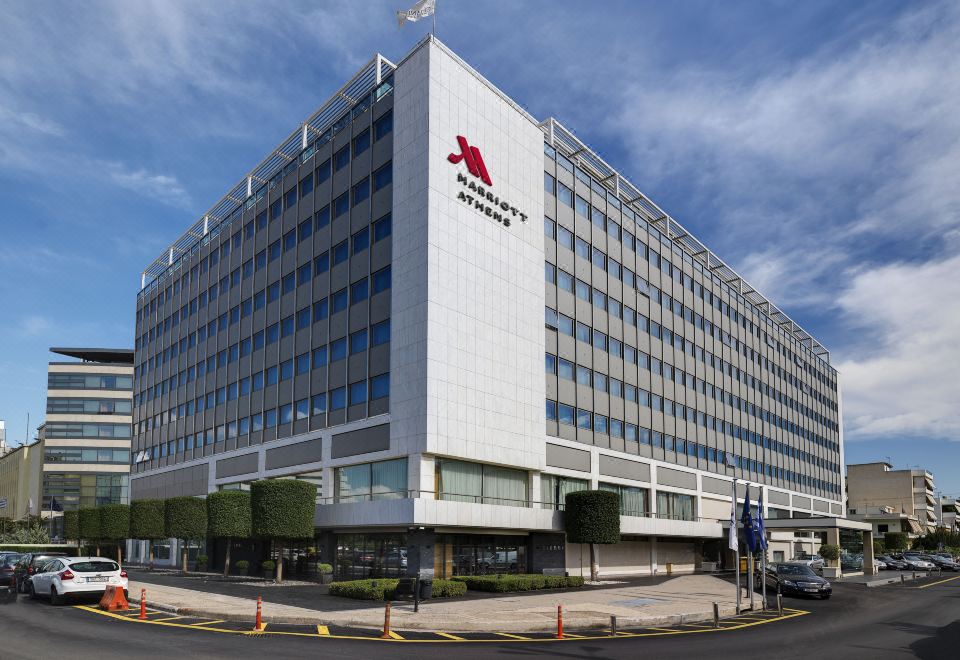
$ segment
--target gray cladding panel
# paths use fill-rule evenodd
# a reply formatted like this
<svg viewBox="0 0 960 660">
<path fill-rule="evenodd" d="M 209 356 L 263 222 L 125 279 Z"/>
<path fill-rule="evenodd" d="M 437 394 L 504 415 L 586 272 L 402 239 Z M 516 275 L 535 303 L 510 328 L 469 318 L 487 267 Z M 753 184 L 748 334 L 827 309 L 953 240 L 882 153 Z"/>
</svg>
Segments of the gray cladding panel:
<svg viewBox="0 0 960 660">
<path fill-rule="evenodd" d="M 697 480 L 695 474 L 663 467 L 657 468 L 657 484 L 693 490 L 697 489 Z"/>
<path fill-rule="evenodd" d="M 546 465 L 556 467 L 586 472 L 590 472 L 591 466 L 590 452 L 548 443 L 546 443 Z"/>
<path fill-rule="evenodd" d="M 265 469 L 270 470 L 295 465 L 317 462 L 321 460 L 321 438 L 314 439 L 266 451 Z"/>
<path fill-rule="evenodd" d="M 258 468 L 258 453 L 255 452 L 244 455 L 217 461 L 216 466 L 216 477 L 221 478 L 257 472 Z"/>
<path fill-rule="evenodd" d="M 809 509 L 811 506 L 811 502 L 810 498 L 802 497 L 793 494 L 792 501 L 793 506 L 798 508 Z"/>
<path fill-rule="evenodd" d="M 208 463 L 200 464 L 163 473 L 130 479 L 130 500 L 155 499 L 163 499 L 176 496 L 192 496 L 205 495 L 208 490 Z"/>
<path fill-rule="evenodd" d="M 813 510 L 820 512 L 829 512 L 830 508 L 829 503 L 824 501 L 818 500 L 813 500 Z"/>
<path fill-rule="evenodd" d="M 649 482 L 650 480 L 650 466 L 645 463 L 625 459 L 609 455 L 601 454 L 599 457 L 599 473 L 603 475 Z"/>
<path fill-rule="evenodd" d="M 790 503 L 790 495 L 787 493 L 782 493 L 777 491 L 769 490 L 767 496 L 769 504 L 775 504 L 788 506 Z"/>
<path fill-rule="evenodd" d="M 380 425 L 334 435 L 332 436 L 331 458 L 340 458 L 379 451 L 389 449 L 389 424 Z"/>
<path fill-rule="evenodd" d="M 730 495 L 732 489 L 730 484 L 731 482 L 704 475 L 702 478 L 702 490 L 705 492 L 720 495 Z"/>
</svg>

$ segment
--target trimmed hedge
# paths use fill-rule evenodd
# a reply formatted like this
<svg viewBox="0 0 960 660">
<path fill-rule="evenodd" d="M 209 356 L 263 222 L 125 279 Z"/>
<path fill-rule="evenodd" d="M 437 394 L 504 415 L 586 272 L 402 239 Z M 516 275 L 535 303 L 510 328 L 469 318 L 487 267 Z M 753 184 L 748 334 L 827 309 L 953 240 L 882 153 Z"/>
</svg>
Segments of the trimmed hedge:
<svg viewBox="0 0 960 660">
<path fill-rule="evenodd" d="M 100 515 L 100 538 L 112 541 L 126 540 L 129 536 L 130 530 L 130 509 L 129 505 L 123 504 L 107 504 L 98 508 Z"/>
<path fill-rule="evenodd" d="M 909 538 L 907 534 L 902 532 L 887 532 L 884 536 L 884 544 L 887 551 L 902 551 L 909 548 Z"/>
<path fill-rule="evenodd" d="M 214 538 L 246 538 L 251 536 L 251 518 L 250 493 L 242 491 L 219 491 L 207 495 L 208 535 Z"/>
<path fill-rule="evenodd" d="M 80 538 L 89 541 L 100 540 L 100 516 L 99 511 L 95 508 L 81 508 L 78 513 Z"/>
<path fill-rule="evenodd" d="M 133 501 L 130 506 L 130 537 L 134 539 L 147 540 L 163 539 L 166 535 L 165 522 L 165 504 L 163 499 L 146 499 Z"/>
<path fill-rule="evenodd" d="M 495 575 L 469 576 L 457 576 L 451 580 L 464 583 L 469 590 L 501 593 L 507 593 L 547 589 L 583 587 L 584 578 L 579 576 L 558 576 L 535 574 L 499 574 Z"/>
<path fill-rule="evenodd" d="M 64 511 L 64 538 L 70 540 L 77 540 L 80 538 L 79 511 L 76 510 Z"/>
<path fill-rule="evenodd" d="M 314 521 L 316 509 L 316 485 L 307 481 L 292 479 L 270 479 L 254 481 L 251 485 L 251 501 L 252 535 L 259 538 L 278 540 L 292 540 L 313 539 L 315 534 Z"/>
<path fill-rule="evenodd" d="M 165 536 L 183 540 L 200 540 L 206 538 L 207 528 L 207 519 L 206 500 L 188 496 L 180 496 L 165 500 Z"/>
<path fill-rule="evenodd" d="M 599 490 L 584 490 L 568 493 L 565 498 L 564 522 L 568 541 L 574 543 L 617 544 L 620 540 L 620 502 L 618 493 Z"/>
<path fill-rule="evenodd" d="M 362 600 L 382 601 L 394 599 L 398 579 L 369 579 L 339 582 L 335 582 L 329 585 L 329 595 Z M 441 598 L 465 596 L 468 586 L 462 582 L 452 580 L 438 579 L 433 581 L 433 598 Z"/>
</svg>

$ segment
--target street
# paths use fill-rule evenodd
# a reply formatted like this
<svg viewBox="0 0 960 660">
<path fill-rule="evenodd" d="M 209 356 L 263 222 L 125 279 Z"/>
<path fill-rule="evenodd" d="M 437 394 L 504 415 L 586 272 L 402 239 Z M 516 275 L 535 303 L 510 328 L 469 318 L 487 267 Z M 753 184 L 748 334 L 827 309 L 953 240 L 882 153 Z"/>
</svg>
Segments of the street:
<svg viewBox="0 0 960 660">
<path fill-rule="evenodd" d="M 660 658 L 690 658 L 716 656 L 746 658 L 809 658 L 921 658 L 926 659 L 955 658 L 960 641 L 960 579 L 931 579 L 909 586 L 894 586 L 869 589 L 861 585 L 838 584 L 831 601 L 785 598 L 785 606 L 810 612 L 802 616 L 751 627 L 717 631 L 699 631 L 617 639 L 601 638 L 535 642 L 514 640 L 476 643 L 467 642 L 365 641 L 284 634 L 266 635 L 229 634 L 120 620 L 75 607 L 54 607 L 45 601 L 33 601 L 24 596 L 0 608 L 4 660 L 115 658 L 237 658 L 255 652 L 283 656 L 339 657 L 346 654 L 398 658 L 447 657 L 452 651 L 469 658 L 515 656 L 622 658 L 650 655 Z"/>
</svg>

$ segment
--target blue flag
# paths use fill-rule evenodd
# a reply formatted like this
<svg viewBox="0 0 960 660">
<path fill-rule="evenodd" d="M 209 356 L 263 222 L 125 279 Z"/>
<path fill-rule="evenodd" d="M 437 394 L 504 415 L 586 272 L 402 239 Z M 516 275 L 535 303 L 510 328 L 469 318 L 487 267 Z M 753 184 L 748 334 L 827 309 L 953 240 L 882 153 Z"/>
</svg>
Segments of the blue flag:
<svg viewBox="0 0 960 660">
<path fill-rule="evenodd" d="M 741 519 L 743 526 L 743 531 L 744 541 L 750 553 L 756 552 L 756 536 L 750 504 L 750 487 L 747 483 Z"/>
<path fill-rule="evenodd" d="M 757 545 L 760 550 L 766 551 L 767 547 L 767 541 L 765 533 L 765 528 L 762 510 L 762 502 L 758 502 L 758 510 L 756 518 L 756 527 Z"/>
</svg>

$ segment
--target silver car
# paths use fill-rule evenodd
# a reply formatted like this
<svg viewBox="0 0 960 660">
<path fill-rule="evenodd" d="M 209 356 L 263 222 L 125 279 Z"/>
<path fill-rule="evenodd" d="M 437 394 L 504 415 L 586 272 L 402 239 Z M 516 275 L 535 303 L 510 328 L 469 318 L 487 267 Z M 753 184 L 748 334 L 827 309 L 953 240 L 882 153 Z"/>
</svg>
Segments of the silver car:
<svg viewBox="0 0 960 660">
<path fill-rule="evenodd" d="M 814 554 L 812 555 L 806 555 L 793 558 L 790 562 L 798 562 L 806 564 L 816 571 L 822 570 L 825 565 L 824 559 L 819 554 Z"/>
</svg>

